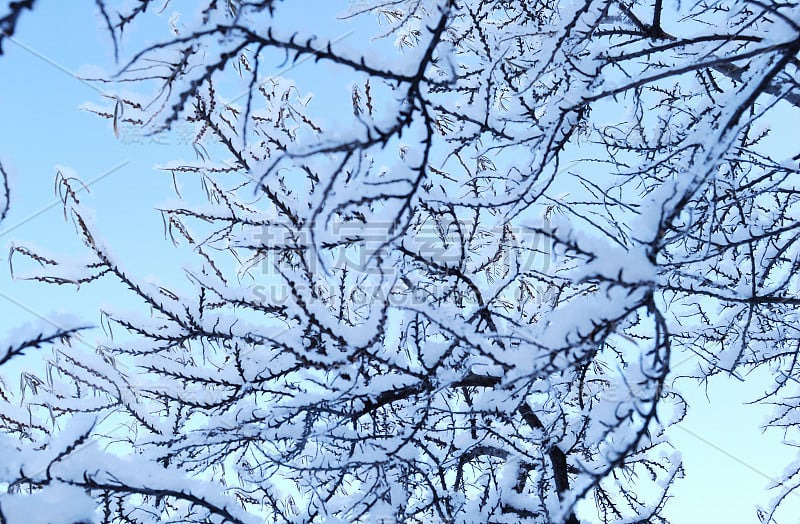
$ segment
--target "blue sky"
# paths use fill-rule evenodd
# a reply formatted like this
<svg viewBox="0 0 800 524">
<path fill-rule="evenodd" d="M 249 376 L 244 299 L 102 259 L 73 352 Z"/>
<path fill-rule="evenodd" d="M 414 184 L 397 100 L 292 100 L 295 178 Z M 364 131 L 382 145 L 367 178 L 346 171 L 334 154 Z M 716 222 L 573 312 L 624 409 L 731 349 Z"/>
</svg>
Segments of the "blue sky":
<svg viewBox="0 0 800 524">
<path fill-rule="evenodd" d="M 57 166 L 71 167 L 90 188 L 82 203 L 94 210 L 98 232 L 130 272 L 180 284 L 183 260 L 164 237 L 160 214 L 155 209 L 160 203 L 174 198 L 171 176 L 152 168 L 156 164 L 195 157 L 191 146 L 175 134 L 154 139 L 138 136 L 115 137 L 109 122 L 78 108 L 85 102 L 104 103 L 97 86 L 75 78 L 80 73 L 91 73 L 93 65 L 112 72 L 114 68 L 111 41 L 92 3 L 40 0 L 34 12 L 24 14 L 13 41 L 6 41 L 0 67 L 0 158 L 11 177 L 12 197 L 10 214 L 0 227 L 0 244 L 8 249 L 12 243 L 38 246 L 51 254 L 76 257 L 85 253 L 53 190 Z M 756 522 L 753 505 L 772 496 L 763 491 L 769 477 L 776 477 L 793 455 L 780 447 L 779 434 L 762 435 L 760 425 L 768 410 L 751 406 L 743 409 L 740 403 L 756 398 L 769 378 L 763 375 L 749 377 L 746 383 L 722 377 L 714 380 L 708 390 L 714 401 L 707 402 L 702 387 L 686 391 L 692 405 L 686 421 L 670 432 L 684 455 L 687 479 L 677 482 L 669 508 L 676 522 Z M 11 279 L 7 263 L 0 272 L 0 332 L 55 311 L 76 313 L 95 325 L 100 322 L 98 308 L 105 304 L 138 308 L 121 289 L 100 282 L 80 290 Z M 286 73 L 314 87 L 314 111 L 334 106 L 333 101 L 349 96 L 350 84 L 335 81 L 337 72 L 332 66 L 308 62 Z M 292 24 L 300 19 L 308 32 L 328 26 L 331 14 L 341 10 L 334 1 L 295 2 L 285 16 Z M 789 497 L 782 522 L 799 522 L 791 515 L 800 515 L 800 497 Z M 331 26 L 327 33 L 342 40 L 342 46 L 359 39 L 340 26 Z M 166 9 L 160 22 L 167 24 L 173 8 Z M 357 32 L 375 30 L 370 27 L 356 26 Z M 2 370 L 6 378 L 12 368 Z M 147 39 L 147 33 L 133 36 Z M 335 121 L 335 109 L 328 117 Z M 17 366 L 31 365 L 21 360 Z"/>
</svg>

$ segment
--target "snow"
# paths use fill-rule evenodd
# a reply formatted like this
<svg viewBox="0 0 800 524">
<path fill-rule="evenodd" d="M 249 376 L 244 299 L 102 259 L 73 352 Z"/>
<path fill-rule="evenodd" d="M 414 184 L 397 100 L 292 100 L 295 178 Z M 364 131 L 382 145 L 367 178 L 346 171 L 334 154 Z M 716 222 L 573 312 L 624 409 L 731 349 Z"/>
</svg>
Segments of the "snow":
<svg viewBox="0 0 800 524">
<path fill-rule="evenodd" d="M 30 341 L 42 338 L 46 338 L 80 328 L 88 327 L 87 322 L 75 314 L 67 313 L 51 313 L 36 321 L 17 326 L 4 333 L 0 342 L 0 348 L 16 348 Z"/>
<path fill-rule="evenodd" d="M 30 494 L 10 494 L 0 495 L 0 508 L 7 524 L 73 524 L 94 522 L 96 502 L 81 488 L 61 483 L 54 483 Z"/>
</svg>

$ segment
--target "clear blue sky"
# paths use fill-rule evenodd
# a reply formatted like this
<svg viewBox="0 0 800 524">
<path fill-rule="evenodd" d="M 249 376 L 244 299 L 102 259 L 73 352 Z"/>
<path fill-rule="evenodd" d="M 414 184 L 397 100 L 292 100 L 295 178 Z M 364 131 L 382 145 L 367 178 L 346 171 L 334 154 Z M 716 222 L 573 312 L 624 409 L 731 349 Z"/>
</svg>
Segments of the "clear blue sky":
<svg viewBox="0 0 800 524">
<path fill-rule="evenodd" d="M 103 103 L 98 87 L 78 80 L 75 74 L 92 72 L 91 64 L 111 72 L 114 68 L 111 43 L 92 2 L 39 1 L 34 12 L 24 14 L 13 41 L 6 41 L 0 67 L 0 158 L 12 178 L 11 212 L 0 228 L 0 244 L 7 247 L 12 243 L 40 246 L 52 254 L 76 257 L 85 253 L 52 190 L 57 166 L 72 168 L 85 183 L 92 182 L 83 202 L 95 212 L 98 231 L 130 272 L 180 284 L 182 260 L 164 237 L 160 214 L 154 209 L 160 203 L 173 197 L 171 176 L 153 169 L 156 164 L 178 159 L 193 159 L 192 148 L 174 136 L 152 140 L 142 137 L 115 137 L 108 122 L 78 108 L 84 102 Z M 710 389 L 714 401 L 708 404 L 701 389 L 686 392 L 692 403 L 688 419 L 670 432 L 685 457 L 687 479 L 677 482 L 669 508 L 675 522 L 756 522 L 753 504 L 771 496 L 763 491 L 769 477 L 776 477 L 792 454 L 779 447 L 779 435 L 763 436 L 758 428 L 768 411 L 751 407 L 742 409 L 741 402 L 757 397 L 767 376 L 759 376 L 745 384 L 718 379 Z M 6 263 L 0 271 L 0 333 L 17 325 L 58 310 L 79 314 L 93 324 L 99 324 L 98 308 L 104 304 L 133 308 L 140 307 L 118 288 L 101 282 L 76 291 L 74 287 L 45 285 L 11 279 Z M 314 86 L 315 109 L 334 107 L 332 100 L 348 97 L 350 84 L 334 81 L 337 72 L 330 66 L 306 63 L 288 73 Z M 321 0 L 287 3 L 292 6 L 286 18 L 302 19 L 307 31 L 329 25 L 330 15 L 340 9 L 334 1 Z M 788 501 L 783 522 L 798 522 L 800 496 Z M 332 25 L 327 33 L 347 44 L 350 38 L 344 28 Z M 165 25 L 174 9 L 168 7 L 162 20 Z M 372 29 L 359 25 L 358 31 Z"/>
</svg>

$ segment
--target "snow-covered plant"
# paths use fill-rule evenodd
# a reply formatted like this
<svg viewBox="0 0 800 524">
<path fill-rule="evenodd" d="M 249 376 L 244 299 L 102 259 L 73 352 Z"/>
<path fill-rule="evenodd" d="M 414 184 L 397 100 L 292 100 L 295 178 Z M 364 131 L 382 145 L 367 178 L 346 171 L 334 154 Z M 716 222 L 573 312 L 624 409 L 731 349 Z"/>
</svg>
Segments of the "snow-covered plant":
<svg viewBox="0 0 800 524">
<path fill-rule="evenodd" d="M 127 512 L 123 522 L 134 522 L 135 515 L 142 513 L 151 519 L 160 510 L 148 508 L 148 500 L 155 499 L 187 507 L 186 515 L 199 521 L 209 515 L 231 522 L 254 522 L 233 500 L 218 492 L 217 486 L 187 477 L 184 470 L 161 465 L 146 458 L 130 457 L 121 458 L 100 449 L 97 430 L 105 426 L 102 419 L 114 413 L 106 399 L 93 398 L 81 392 L 87 376 L 96 381 L 101 370 L 95 361 L 92 366 L 75 366 L 72 374 L 59 362 L 72 363 L 79 362 L 71 356 L 77 346 L 90 344 L 79 334 L 88 327 L 77 318 L 62 314 L 43 317 L 39 322 L 4 330 L 0 344 L 0 469 L 0 524 L 44 523 L 53 524 L 87 524 L 95 521 L 101 511 L 103 520 L 120 522 L 121 500 L 139 500 L 136 512 Z M 0 164 L 0 176 L 3 188 L 0 221 L 5 218 L 10 207 L 10 191 L 6 172 Z M 45 264 L 53 262 L 22 247 L 12 249 Z M 56 346 L 52 361 L 42 357 L 43 346 Z"/>
<path fill-rule="evenodd" d="M 51 365 L 59 381 L 80 386 L 68 398 L 54 388 L 46 405 L 54 415 L 86 411 L 115 426 L 103 434 L 140 460 L 215 486 L 238 501 L 238 513 L 268 522 L 663 522 L 669 487 L 683 474 L 679 457 L 666 442 L 664 428 L 684 416 L 684 400 L 671 386 L 670 363 L 692 356 L 694 377 L 766 366 L 783 376 L 767 394 L 782 406 L 773 424 L 795 428 L 797 353 L 797 157 L 777 158 L 762 124 L 775 111 L 796 111 L 800 29 L 796 4 L 749 1 L 685 3 L 602 1 L 405 0 L 352 2 L 331 31 L 353 27 L 362 48 L 304 30 L 303 16 L 278 18 L 288 3 L 209 1 L 189 25 L 170 24 L 170 36 L 135 53 L 105 88 L 120 83 L 119 97 L 92 110 L 120 126 L 139 126 L 152 134 L 192 125 L 196 160 L 161 167 L 178 181 L 192 176 L 205 192 L 207 203 L 186 198 L 161 209 L 170 239 L 194 250 L 186 282 L 151 284 L 130 273 L 98 237 L 69 177 L 60 177 L 64 204 L 92 257 L 81 267 L 69 267 L 20 246 L 11 254 L 16 265 L 24 256 L 46 266 L 31 279 L 86 286 L 99 279 L 114 279 L 142 301 L 142 312 L 104 311 L 110 340 L 98 351 L 74 351 Z M 100 480 L 82 485 L 102 504 L 102 522 L 238 521 L 202 504 L 210 498 L 175 498 L 175 491 L 114 490 Z M 124 42 L 124 28 L 147 15 L 150 0 L 120 7 L 97 1 L 116 41 Z M 310 60 L 321 75 L 268 77 L 277 66 Z M 344 85 L 336 105 L 315 106 L 313 91 L 333 90 L 337 81 Z M 151 98 L 128 95 L 134 85 Z M 787 472 L 787 490 L 799 472 Z"/>
</svg>

